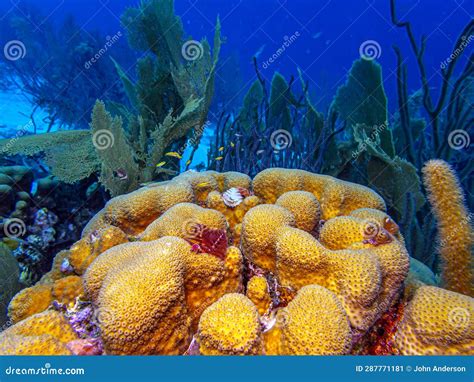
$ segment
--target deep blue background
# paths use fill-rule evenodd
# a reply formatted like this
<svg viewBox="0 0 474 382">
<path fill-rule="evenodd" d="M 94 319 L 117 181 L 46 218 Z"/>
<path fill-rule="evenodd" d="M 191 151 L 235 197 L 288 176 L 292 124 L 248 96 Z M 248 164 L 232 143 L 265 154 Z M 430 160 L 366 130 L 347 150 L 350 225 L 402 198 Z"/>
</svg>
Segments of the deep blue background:
<svg viewBox="0 0 474 382">
<path fill-rule="evenodd" d="M 376 40 L 383 50 L 379 61 L 382 65 L 385 84 L 392 112 L 396 104 L 395 79 L 395 56 L 392 49 L 393 44 L 399 45 L 407 61 L 409 76 L 409 90 L 414 91 L 420 86 L 417 68 L 404 31 L 393 27 L 390 21 L 389 0 L 175 0 L 176 11 L 182 17 L 185 30 L 196 39 L 206 36 L 211 40 L 217 14 L 221 17 L 223 34 L 228 39 L 222 50 L 222 60 L 233 53 L 238 52 L 243 80 L 238 97 L 242 97 L 255 74 L 250 59 L 264 44 L 260 59 L 264 60 L 271 56 L 282 43 L 285 36 L 291 36 L 296 30 L 302 35 L 270 68 L 261 72 L 269 79 L 276 69 L 287 76 L 296 75 L 296 67 L 300 67 L 311 82 L 313 99 L 321 110 L 327 107 L 337 88 L 344 80 L 353 60 L 359 57 L 359 45 L 366 40 Z M 398 16 L 411 21 L 418 39 L 422 34 L 427 34 L 427 48 L 425 60 L 430 82 L 435 91 L 439 86 L 440 63 L 448 56 L 456 38 L 466 23 L 474 15 L 474 0 L 397 0 Z M 85 30 L 97 29 L 110 36 L 121 29 L 119 17 L 127 6 L 137 6 L 139 0 L 31 0 L 48 18 L 58 22 L 71 13 Z M 8 16 L 8 11 L 15 8 L 18 0 L 0 0 L 0 11 L 3 22 Z"/>
</svg>

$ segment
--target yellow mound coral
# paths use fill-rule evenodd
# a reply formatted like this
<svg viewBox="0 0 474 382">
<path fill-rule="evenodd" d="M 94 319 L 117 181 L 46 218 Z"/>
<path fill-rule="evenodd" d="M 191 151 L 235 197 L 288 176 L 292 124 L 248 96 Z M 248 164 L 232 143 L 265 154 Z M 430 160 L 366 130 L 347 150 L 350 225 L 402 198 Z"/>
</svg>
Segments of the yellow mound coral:
<svg viewBox="0 0 474 382">
<path fill-rule="evenodd" d="M 70 250 L 63 250 L 56 254 L 53 260 L 53 263 L 50 271 L 43 275 L 39 282 L 41 284 L 52 284 L 57 280 L 65 276 L 61 270 L 61 266 L 64 260 L 69 258 L 70 254 Z"/>
<path fill-rule="evenodd" d="M 61 313 L 53 310 L 47 310 L 31 316 L 12 326 L 5 330 L 1 335 L 37 336 L 44 335 L 50 335 L 64 343 L 77 339 L 77 336 L 68 322 Z"/>
<path fill-rule="evenodd" d="M 269 311 L 272 301 L 269 291 L 269 287 L 265 277 L 261 276 L 253 276 L 249 281 L 247 285 L 247 289 L 246 294 L 249 299 L 255 304 L 258 309 L 259 314 L 262 315 Z"/>
<path fill-rule="evenodd" d="M 370 189 L 364 186 L 339 180 L 330 176 L 314 174 L 302 170 L 298 170 L 277 168 L 273 168 L 261 171 L 253 180 L 253 189 L 256 195 L 265 203 L 275 203 L 278 197 L 284 193 L 290 191 L 307 191 L 313 193 L 321 205 L 322 219 L 326 220 L 339 215 L 347 215 L 352 211 L 361 208 L 372 208 L 382 210 L 386 209 L 385 203 L 379 195 Z"/>
<path fill-rule="evenodd" d="M 472 252 L 474 244 L 474 233 L 470 216 L 465 205 L 465 199 L 456 174 L 449 164 L 441 160 L 430 160 L 423 168 L 423 179 L 434 214 L 438 221 L 439 238 L 440 246 L 439 250 L 442 260 L 442 278 L 443 284 L 447 289 L 474 297 L 474 278 L 472 258 Z"/>
<path fill-rule="evenodd" d="M 70 305 L 74 303 L 77 297 L 83 295 L 82 279 L 77 276 L 68 276 L 58 279 L 51 283 L 38 283 L 32 287 L 27 288 L 22 290 L 14 296 L 9 305 L 8 314 L 12 322 L 15 323 L 33 315 L 45 311 L 55 300 L 60 303 Z"/>
<path fill-rule="evenodd" d="M 14 323 L 16 323 L 28 317 L 46 310 L 52 302 L 52 287 L 49 285 L 44 285 L 39 284 L 22 290 L 14 296 L 9 305 L 8 310 L 9 319 Z"/>
<path fill-rule="evenodd" d="M 170 237 L 165 237 L 150 244 L 152 250 L 140 252 L 140 256 L 135 257 L 110 269 L 103 281 L 97 300 L 99 315 L 100 327 L 106 351 L 110 354 L 180 354 L 184 352 L 190 343 L 191 337 L 190 328 L 191 320 L 188 314 L 185 300 L 184 279 L 185 262 L 183 250 L 189 250 L 189 245 L 181 239 Z"/>
<path fill-rule="evenodd" d="M 226 220 L 223 214 L 217 211 L 203 208 L 195 204 L 189 203 L 180 203 L 172 207 L 147 227 L 145 231 L 139 236 L 139 240 L 146 241 L 154 240 L 164 236 L 174 236 L 186 239 L 192 239 L 199 235 L 199 230 L 204 227 L 212 229 L 227 231 L 228 225 Z"/>
<path fill-rule="evenodd" d="M 99 293 L 106 278 L 114 269 L 119 269 L 123 266 L 134 261 L 139 261 L 144 255 L 161 252 L 164 239 L 173 239 L 167 241 L 183 258 L 183 280 L 189 317 L 191 317 L 193 328 L 195 328 L 201 314 L 204 309 L 226 293 L 239 291 L 241 287 L 243 260 L 240 250 L 235 247 L 228 247 L 224 260 L 208 254 L 199 254 L 191 251 L 191 246 L 182 239 L 165 237 L 161 239 L 149 242 L 135 242 L 117 246 L 110 249 L 97 258 L 88 269 L 84 276 L 84 286 L 88 297 L 97 304 L 99 300 Z"/>
<path fill-rule="evenodd" d="M 69 355 L 71 353 L 65 344 L 70 341 L 77 339 L 77 336 L 67 321 L 61 313 L 52 310 L 48 310 L 41 313 L 35 314 L 12 326 L 0 334 L 0 355 Z"/>
<path fill-rule="evenodd" d="M 201 354 L 206 355 L 254 355 L 261 354 L 263 350 L 259 316 L 257 309 L 253 303 L 245 295 L 235 293 L 225 295 L 205 310 L 200 319 L 197 340 L 199 344 Z"/>
<path fill-rule="evenodd" d="M 87 225 L 83 231 L 83 235 L 89 234 L 95 230 L 113 225 L 123 230 L 126 234 L 135 236 L 141 233 L 149 224 L 155 220 L 171 207 L 179 203 L 194 202 L 204 205 L 210 191 L 223 191 L 232 187 L 250 188 L 250 178 L 246 175 L 234 172 L 220 173 L 212 171 L 201 172 L 187 171 L 169 181 L 158 183 L 153 183 L 131 193 L 118 196 L 110 200 L 106 205 Z"/>
<path fill-rule="evenodd" d="M 321 217 L 321 208 L 319 203 L 315 196 L 312 193 L 304 191 L 290 191 L 283 194 L 276 200 L 275 204 L 285 208 L 291 212 L 295 219 L 295 224 L 297 228 L 310 232 L 315 228 Z"/>
<path fill-rule="evenodd" d="M 96 257 L 108 249 L 122 243 L 128 242 L 126 234 L 119 228 L 112 226 L 100 229 L 90 234 L 85 236 L 71 247 L 69 256 L 68 257 L 69 262 L 77 275 L 82 275 Z"/>
<path fill-rule="evenodd" d="M 362 244 L 369 243 L 373 245 L 380 245 L 389 243 L 395 239 L 404 241 L 398 233 L 398 227 L 391 219 L 388 215 L 381 211 L 366 209 L 353 211 L 350 216 L 343 216 L 332 218 L 325 223 L 320 231 L 319 241 L 328 248 L 333 250 L 354 248 Z M 389 228 L 392 232 L 388 231 Z"/>
<path fill-rule="evenodd" d="M 424 286 L 419 288 L 406 309 L 404 316 L 398 327 L 395 337 L 395 345 L 403 355 L 474 355 L 474 299 L 464 295 L 431 286 Z"/>
<path fill-rule="evenodd" d="M 238 243 L 240 238 L 240 234 L 236 231 L 236 227 L 242 223 L 243 218 L 248 211 L 249 210 L 259 204 L 259 198 L 253 195 L 245 197 L 240 204 L 234 207 L 227 206 L 224 201 L 221 193 L 216 191 L 212 191 L 207 198 L 206 204 L 207 208 L 210 208 L 221 212 L 226 218 L 228 222 L 234 237 L 234 243 Z"/>
<path fill-rule="evenodd" d="M 46 309 L 55 300 L 69 305 L 84 292 L 95 311 L 107 354 L 183 354 L 195 333 L 202 354 L 345 354 L 350 350 L 351 324 L 357 334 L 364 332 L 396 301 L 408 271 L 408 257 L 398 227 L 383 211 L 385 207 L 382 199 L 368 188 L 299 170 L 271 169 L 258 174 L 252 182 L 248 176 L 238 173 L 186 172 L 167 182 L 150 184 L 135 192 L 112 199 L 85 228 L 82 238 L 71 249 L 56 256 L 52 270 L 36 286 L 17 295 L 11 303 L 11 316 L 19 320 Z M 68 352 L 52 342 L 61 340 L 46 332 L 33 337 L 44 336 L 51 352 Z M 381 236 L 372 237 L 363 231 L 368 221 L 374 224 Z M 288 306 L 274 315 L 272 297 Z M 279 324 L 265 334 L 265 351 L 262 332 L 275 318 Z M 61 265 L 69 264 L 76 275 L 68 276 L 61 272 Z M 9 335 L 9 343 L 22 340 L 17 333 Z M 313 327 L 323 328 L 317 333 L 310 333 Z M 248 275 L 260 275 L 254 276 L 244 285 Z M 320 231 L 321 218 L 326 220 Z M 293 315 L 295 321 L 284 321 Z M 251 185 L 256 195 L 251 195 Z"/>
<path fill-rule="evenodd" d="M 55 281 L 52 287 L 52 299 L 64 304 L 69 305 L 74 304 L 75 300 L 83 294 L 82 279 L 78 276 L 68 276 Z"/>
<path fill-rule="evenodd" d="M 50 355 L 72 355 L 72 353 L 65 344 L 54 337 L 50 335 L 30 336 L 26 336 L 11 335 L 0 339 L 0 355 L 43 355 L 41 356 Z"/>
<path fill-rule="evenodd" d="M 350 353 L 352 345 L 352 335 L 349 321 L 341 303 L 334 293 L 323 287 L 316 285 L 308 285 L 299 290 L 296 296 L 287 307 L 279 310 L 276 316 L 276 323 L 269 333 L 265 333 L 265 339 L 274 343 L 270 346 L 266 343 L 267 354 L 271 353 L 283 355 L 337 355 Z"/>
<path fill-rule="evenodd" d="M 87 225 L 84 229 L 83 235 L 89 234 L 96 230 L 113 226 L 118 227 L 127 234 L 132 235 L 137 235 L 143 231 L 147 226 L 173 205 L 183 202 L 194 202 L 194 197 L 192 187 L 188 182 L 175 180 L 167 182 L 151 187 L 145 187 L 131 193 L 118 196 L 110 200 L 106 205 Z"/>
<path fill-rule="evenodd" d="M 285 208 L 278 206 L 265 204 L 257 206 L 249 210 L 243 219 L 241 243 L 243 252 L 246 257 L 258 266 L 270 271 L 274 271 L 276 266 L 275 261 L 275 252 L 276 234 L 279 228 L 289 225 L 294 226 L 295 222 L 293 215 Z"/>
<path fill-rule="evenodd" d="M 297 289 L 310 284 L 317 284 L 325 287 L 334 292 L 340 299 L 350 319 L 352 326 L 362 331 L 367 330 L 375 321 L 390 305 L 398 294 L 408 272 L 409 264 L 408 255 L 403 245 L 396 240 L 388 244 L 373 247 L 369 244 L 363 249 L 353 249 L 333 251 L 326 248 L 308 233 L 291 227 L 285 227 L 280 229 L 276 239 L 277 257 L 276 261 L 278 278 L 283 285 Z"/>
<path fill-rule="evenodd" d="M 135 242 L 133 243 L 122 244 L 111 248 L 102 254 L 90 265 L 83 277 L 83 283 L 86 294 L 93 302 L 96 302 L 103 282 L 110 270 L 116 267 L 118 268 L 128 263 L 132 262 L 135 257 L 140 257 L 142 253 L 148 253 L 154 246 L 154 242 L 147 243 Z"/>
<path fill-rule="evenodd" d="M 217 172 L 213 171 L 207 171 L 214 177 L 218 183 L 218 191 L 223 192 L 234 187 L 241 187 L 245 189 L 250 189 L 251 184 L 251 180 L 249 176 L 245 174 L 231 171 L 222 173 Z"/>
<path fill-rule="evenodd" d="M 185 261 L 185 290 L 187 307 L 192 320 L 192 329 L 195 331 L 202 313 L 205 309 L 226 293 L 239 292 L 242 286 L 243 260 L 240 250 L 236 247 L 228 247 L 225 260 L 223 261 L 214 256 L 207 254 L 198 254 L 191 252 L 186 252 Z"/>
</svg>

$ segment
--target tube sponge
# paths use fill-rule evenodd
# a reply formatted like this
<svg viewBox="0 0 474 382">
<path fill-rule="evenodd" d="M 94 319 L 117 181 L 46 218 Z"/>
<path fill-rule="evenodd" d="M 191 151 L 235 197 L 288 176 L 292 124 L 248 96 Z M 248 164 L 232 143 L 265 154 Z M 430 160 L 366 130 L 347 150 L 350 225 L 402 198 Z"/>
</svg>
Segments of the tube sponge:
<svg viewBox="0 0 474 382">
<path fill-rule="evenodd" d="M 440 246 L 439 252 L 442 260 L 442 280 L 445 288 L 465 295 L 474 296 L 472 257 L 472 252 L 474 241 L 474 234 L 471 224 L 471 220 L 466 207 L 463 193 L 455 172 L 449 164 L 441 160 L 430 160 L 423 168 L 423 180 L 428 193 L 433 212 L 438 221 L 438 226 Z"/>
</svg>

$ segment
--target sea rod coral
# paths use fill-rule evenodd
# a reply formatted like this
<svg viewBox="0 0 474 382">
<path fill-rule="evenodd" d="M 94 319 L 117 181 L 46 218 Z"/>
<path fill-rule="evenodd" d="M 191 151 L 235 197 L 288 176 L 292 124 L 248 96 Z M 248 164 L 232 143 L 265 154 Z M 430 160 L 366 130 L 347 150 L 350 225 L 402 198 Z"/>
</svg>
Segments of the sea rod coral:
<svg viewBox="0 0 474 382">
<path fill-rule="evenodd" d="M 14 325 L 0 336 L 0 351 L 4 354 L 120 354 L 125 355 L 180 354 L 225 355 L 368 354 L 373 349 L 381 349 L 375 328 L 390 327 L 390 339 L 382 354 L 472 354 L 472 339 L 465 335 L 470 326 L 451 328 L 447 326 L 459 320 L 459 312 L 472 314 L 474 303 L 471 297 L 422 284 L 421 279 L 408 295 L 403 293 L 411 261 L 397 223 L 386 213 L 384 200 L 369 188 L 330 177 L 299 170 L 273 168 L 257 174 L 253 180 L 246 175 L 233 172 L 185 172 L 169 181 L 149 184 L 131 193 L 113 198 L 88 224 L 81 239 L 68 250 L 58 252 L 51 271 L 35 285 L 18 293 L 9 304 L 9 316 Z M 43 331 L 37 325 L 51 316 Z M 434 309 L 437 315 L 426 314 Z"/>
</svg>

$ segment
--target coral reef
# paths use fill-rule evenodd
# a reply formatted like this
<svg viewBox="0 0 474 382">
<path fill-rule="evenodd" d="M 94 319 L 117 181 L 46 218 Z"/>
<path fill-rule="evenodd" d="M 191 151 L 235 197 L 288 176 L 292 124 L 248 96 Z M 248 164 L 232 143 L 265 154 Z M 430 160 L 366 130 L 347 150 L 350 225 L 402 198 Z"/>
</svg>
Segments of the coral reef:
<svg viewBox="0 0 474 382">
<path fill-rule="evenodd" d="M 234 293 L 232 294 L 227 294 L 221 298 L 204 311 L 200 320 L 197 338 L 201 354 L 206 355 L 256 355 L 262 353 L 262 336 L 257 308 L 247 297 L 241 294 Z"/>
<path fill-rule="evenodd" d="M 453 336 L 449 346 L 429 331 L 413 334 L 413 324 L 427 322 L 427 318 L 413 320 L 438 304 L 434 297 L 423 297 L 431 276 L 409 271 L 410 261 L 398 224 L 385 212 L 385 204 L 380 196 L 366 187 L 303 171 L 276 168 L 263 171 L 252 180 L 238 173 L 197 172 L 187 171 L 169 181 L 148 184 L 136 191 L 113 198 L 84 229 L 83 236 L 69 250 L 58 252 L 51 269 L 35 286 L 23 290 L 12 299 L 9 308 L 10 319 L 14 323 L 2 349 L 8 353 L 12 343 L 28 343 L 26 353 L 47 354 L 282 354 L 391 354 L 426 350 L 411 344 L 424 343 L 435 354 L 446 352 L 470 352 L 465 337 Z M 44 348 L 37 348 L 37 336 L 32 329 L 30 338 L 17 334 L 24 324 L 51 313 L 50 307 L 70 325 L 76 338 L 66 342 L 47 333 Z M 441 290 L 437 295 L 450 306 L 458 302 L 463 309 L 472 309 L 469 297 Z"/>
<path fill-rule="evenodd" d="M 246 296 L 254 303 L 257 308 L 260 315 L 262 316 L 270 310 L 272 303 L 272 299 L 269 292 L 270 292 L 269 286 L 265 277 L 261 276 L 254 276 L 247 282 L 247 287 Z"/>
<path fill-rule="evenodd" d="M 472 253 L 474 246 L 474 231 L 472 227 L 472 219 L 465 205 L 465 198 L 456 175 L 454 171 L 449 164 L 441 160 L 430 160 L 423 168 L 423 180 L 428 193 L 433 212 L 438 222 L 439 242 L 439 251 L 442 260 L 441 273 L 443 286 L 447 289 L 474 297 L 474 279 Z"/>
<path fill-rule="evenodd" d="M 5 355 L 71 355 L 72 353 L 67 346 L 70 341 L 77 340 L 77 336 L 63 315 L 58 312 L 51 310 L 34 315 L 7 329 L 0 334 L 0 354 Z"/>
<path fill-rule="evenodd" d="M 442 354 L 451 355 L 474 354 L 474 322 L 472 318 L 474 314 L 474 300 L 467 296 L 431 286 L 423 286 L 417 290 L 413 298 L 409 303 L 403 318 L 400 323 L 395 338 L 395 344 L 403 355 L 431 355 Z"/>
<path fill-rule="evenodd" d="M 309 355 L 313 354 L 328 355 L 348 354 L 352 345 L 352 334 L 348 318 L 342 305 L 336 295 L 324 287 L 316 285 L 309 285 L 300 289 L 295 297 L 287 306 L 276 313 L 276 324 L 269 332 L 265 333 L 267 351 L 267 354 L 292 355 Z"/>
</svg>

